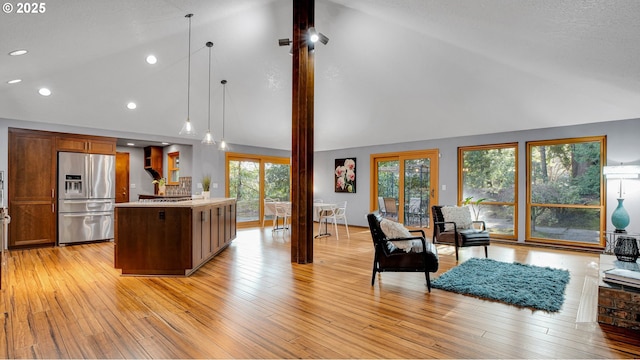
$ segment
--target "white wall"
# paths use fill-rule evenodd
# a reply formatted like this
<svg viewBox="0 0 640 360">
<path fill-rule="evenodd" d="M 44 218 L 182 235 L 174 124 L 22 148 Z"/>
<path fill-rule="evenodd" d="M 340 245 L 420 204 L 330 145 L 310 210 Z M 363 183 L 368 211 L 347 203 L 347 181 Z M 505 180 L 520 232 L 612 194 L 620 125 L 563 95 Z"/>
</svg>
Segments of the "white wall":
<svg viewBox="0 0 640 360">
<path fill-rule="evenodd" d="M 0 118 L 0 170 L 4 170 L 6 175 L 8 168 L 8 128 L 17 128 L 79 134 L 151 141 L 157 142 L 184 143 L 178 147 L 184 156 L 183 164 L 185 176 L 189 176 L 192 169 L 192 152 L 190 144 L 184 144 L 190 140 L 161 137 L 145 134 L 129 133 L 131 132 L 106 131 L 98 129 L 52 124 L 4 119 Z M 151 183 L 150 177 L 143 169 L 144 159 L 143 148 L 121 147 L 117 147 L 117 151 L 126 152 L 130 152 L 130 183 L 135 184 L 136 188 L 130 190 L 130 199 L 136 201 L 139 193 L 153 193 L 153 187 Z M 5 180 L 5 195 L 7 184 Z"/>
<path fill-rule="evenodd" d="M 314 184 L 316 197 L 331 201 L 348 200 L 348 210 L 347 215 L 349 224 L 367 226 L 366 216 L 370 208 L 370 154 L 425 149 L 438 149 L 441 155 L 439 162 L 439 204 L 457 204 L 457 150 L 459 146 L 466 146 L 518 142 L 519 180 L 518 239 L 523 242 L 525 237 L 526 165 L 526 142 L 530 141 L 607 135 L 607 165 L 617 165 L 621 163 L 640 165 L 640 149 L 638 138 L 640 134 L 640 119 L 628 120 L 515 132 L 432 140 L 321 152 L 316 153 L 314 159 Z M 342 193 L 335 193 L 333 187 L 334 159 L 352 157 L 357 158 L 357 194 Z M 631 220 L 627 231 L 631 233 L 640 233 L 640 180 L 625 180 L 625 208 L 629 213 Z M 610 221 L 611 214 L 617 204 L 618 180 L 607 183 L 607 230 L 615 229 Z M 442 190 L 442 185 L 446 185 L 446 190 Z"/>
<path fill-rule="evenodd" d="M 439 190 L 439 204 L 455 204 L 457 200 L 457 146 L 466 146 L 515 142 L 519 142 L 519 200 L 518 219 L 519 227 L 518 238 L 523 242 L 525 231 L 525 214 L 524 207 L 526 196 L 526 141 L 607 135 L 607 165 L 616 165 L 622 163 L 640 165 L 640 149 L 637 138 L 640 133 L 640 118 L 591 124 L 530 130 L 524 131 L 432 140 L 328 151 L 316 152 L 314 160 L 314 196 L 329 201 L 348 201 L 348 224 L 367 226 L 365 215 L 369 212 L 370 174 L 370 154 L 425 149 L 438 149 L 441 155 L 439 162 L 439 186 L 446 185 L 447 190 Z M 197 186 L 205 173 L 212 176 L 211 197 L 223 197 L 225 186 L 225 153 L 218 150 L 216 146 L 205 146 L 194 140 L 191 146 L 181 147 L 181 175 L 193 177 L 193 193 L 199 193 Z M 91 129 L 0 119 L 0 170 L 7 171 L 7 128 L 12 127 L 118 137 L 165 141 L 174 139 L 160 139 L 140 134 L 109 132 Z M 334 159 L 352 157 L 357 159 L 357 193 L 335 193 L 333 187 Z M 629 213 L 631 221 L 627 231 L 640 234 L 640 180 L 624 180 L 625 208 Z M 236 145 L 232 145 L 232 152 L 285 157 L 291 156 L 288 151 Z M 610 181 L 607 185 L 607 230 L 614 230 L 610 220 L 611 212 L 616 208 L 618 181 Z M 151 192 L 145 188 L 150 181 L 145 181 L 142 174 L 136 179 L 142 186 L 137 191 Z M 142 164 L 142 159 L 137 160 L 132 157 L 130 161 Z M 188 149 L 192 151 L 189 161 Z"/>
</svg>

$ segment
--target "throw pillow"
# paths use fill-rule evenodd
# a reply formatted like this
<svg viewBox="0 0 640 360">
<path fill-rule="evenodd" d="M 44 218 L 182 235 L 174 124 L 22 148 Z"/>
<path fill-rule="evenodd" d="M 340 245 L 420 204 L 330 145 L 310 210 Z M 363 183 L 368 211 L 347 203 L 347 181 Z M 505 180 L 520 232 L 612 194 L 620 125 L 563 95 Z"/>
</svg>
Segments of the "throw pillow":
<svg viewBox="0 0 640 360">
<path fill-rule="evenodd" d="M 445 206 L 441 209 L 445 223 L 446 222 L 455 222 L 458 230 L 468 229 L 472 228 L 472 223 L 471 214 L 470 210 L 468 206 L 456 207 L 458 206 Z M 445 231 L 449 231 L 454 229 L 453 224 L 445 224 Z"/>
<path fill-rule="evenodd" d="M 388 239 L 402 238 L 407 237 L 412 237 L 411 233 L 401 224 L 387 219 L 383 219 L 380 223 L 381 229 Z"/>
<path fill-rule="evenodd" d="M 414 237 L 402 224 L 383 218 L 380 224 L 381 229 L 388 239 L 394 239 L 410 237 Z M 419 240 L 399 240 L 397 241 L 388 241 L 387 244 L 388 250 L 392 252 L 398 248 L 408 253 L 411 252 L 422 252 L 422 242 Z"/>
</svg>

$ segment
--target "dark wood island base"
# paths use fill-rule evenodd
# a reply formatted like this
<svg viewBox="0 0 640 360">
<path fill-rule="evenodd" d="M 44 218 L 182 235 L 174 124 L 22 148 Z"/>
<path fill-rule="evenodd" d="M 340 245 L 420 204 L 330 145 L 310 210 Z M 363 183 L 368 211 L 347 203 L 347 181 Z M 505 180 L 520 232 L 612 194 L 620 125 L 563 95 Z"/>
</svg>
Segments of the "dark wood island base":
<svg viewBox="0 0 640 360">
<path fill-rule="evenodd" d="M 236 236 L 236 199 L 223 199 L 191 200 L 176 202 L 136 202 L 116 204 L 115 214 L 114 255 L 114 266 L 122 271 L 122 275 L 160 275 L 187 276 L 191 274 L 227 247 Z"/>
</svg>

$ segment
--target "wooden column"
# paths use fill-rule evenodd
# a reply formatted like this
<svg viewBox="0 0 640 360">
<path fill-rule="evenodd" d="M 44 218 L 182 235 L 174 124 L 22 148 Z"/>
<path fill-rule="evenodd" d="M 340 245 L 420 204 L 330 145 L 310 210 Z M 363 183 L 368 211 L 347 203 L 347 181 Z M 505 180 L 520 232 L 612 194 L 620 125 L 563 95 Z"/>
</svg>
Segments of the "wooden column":
<svg viewBox="0 0 640 360">
<path fill-rule="evenodd" d="M 315 0 L 293 0 L 293 21 L 292 66 L 292 181 L 291 248 L 291 261 L 301 264 L 313 263 L 313 168 L 314 134 L 314 64 L 313 53 L 307 44 L 306 34 L 308 29 L 314 26 L 314 14 Z"/>
</svg>

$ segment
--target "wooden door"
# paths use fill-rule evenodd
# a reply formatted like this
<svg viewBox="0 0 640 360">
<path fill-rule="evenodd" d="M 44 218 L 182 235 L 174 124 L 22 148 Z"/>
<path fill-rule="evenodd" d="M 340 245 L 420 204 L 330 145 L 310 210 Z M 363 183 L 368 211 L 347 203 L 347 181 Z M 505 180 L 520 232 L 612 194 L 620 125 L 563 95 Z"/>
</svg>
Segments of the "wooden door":
<svg viewBox="0 0 640 360">
<path fill-rule="evenodd" d="M 129 153 L 123 152 L 117 152 L 116 155 L 116 203 L 125 203 L 130 201 L 129 191 L 130 161 Z"/>
<path fill-rule="evenodd" d="M 55 149 L 55 137 L 45 133 L 34 131 L 15 129 L 9 129 L 9 156 L 8 177 L 9 213 L 13 217 L 9 227 L 9 248 L 46 245 L 55 245 L 56 239 L 56 167 L 57 161 Z"/>
</svg>

